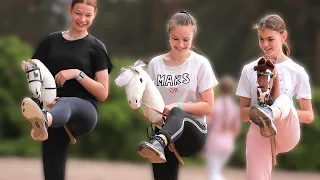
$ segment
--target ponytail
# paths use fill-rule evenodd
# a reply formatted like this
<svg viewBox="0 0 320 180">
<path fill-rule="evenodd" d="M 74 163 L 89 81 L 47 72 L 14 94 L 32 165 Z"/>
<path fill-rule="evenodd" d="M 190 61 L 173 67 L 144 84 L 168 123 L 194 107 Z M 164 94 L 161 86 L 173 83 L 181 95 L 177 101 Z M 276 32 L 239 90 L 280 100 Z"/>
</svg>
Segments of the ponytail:
<svg viewBox="0 0 320 180">
<path fill-rule="evenodd" d="M 285 41 L 282 45 L 282 50 L 286 56 L 289 56 L 290 54 L 290 49 L 286 42 Z"/>
</svg>

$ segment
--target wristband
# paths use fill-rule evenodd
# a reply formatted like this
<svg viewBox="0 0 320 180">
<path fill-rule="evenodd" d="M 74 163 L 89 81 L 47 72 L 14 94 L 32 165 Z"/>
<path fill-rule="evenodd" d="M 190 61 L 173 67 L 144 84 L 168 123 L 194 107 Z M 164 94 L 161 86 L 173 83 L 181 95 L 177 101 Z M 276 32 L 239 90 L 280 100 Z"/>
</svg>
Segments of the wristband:
<svg viewBox="0 0 320 180">
<path fill-rule="evenodd" d="M 82 80 L 85 76 L 86 74 L 82 71 L 80 71 L 79 76 L 75 79 L 78 81 Z"/>
<path fill-rule="evenodd" d="M 178 102 L 179 107 L 182 111 L 182 102 Z"/>
</svg>

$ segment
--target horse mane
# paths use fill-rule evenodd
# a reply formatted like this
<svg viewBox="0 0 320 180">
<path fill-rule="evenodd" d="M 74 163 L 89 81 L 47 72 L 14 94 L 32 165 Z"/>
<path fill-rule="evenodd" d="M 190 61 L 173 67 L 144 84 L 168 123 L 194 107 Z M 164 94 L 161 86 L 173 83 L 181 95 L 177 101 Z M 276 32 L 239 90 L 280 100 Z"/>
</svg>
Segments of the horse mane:
<svg viewBox="0 0 320 180">
<path fill-rule="evenodd" d="M 133 76 L 133 70 L 130 68 L 134 67 L 137 68 L 141 68 L 143 70 L 144 70 L 143 67 L 147 66 L 148 64 L 148 62 L 142 59 L 138 59 L 134 64 L 134 65 L 129 67 L 129 69 L 123 68 L 123 66 L 120 70 L 120 73 L 118 77 L 115 80 L 115 82 L 118 87 L 122 87 L 126 85 L 130 81 Z"/>
<path fill-rule="evenodd" d="M 133 74 L 132 70 L 123 68 L 121 68 L 121 72 L 117 78 L 115 80 L 116 85 L 119 87 L 123 87 L 123 86 L 127 85 L 133 76 Z"/>
</svg>

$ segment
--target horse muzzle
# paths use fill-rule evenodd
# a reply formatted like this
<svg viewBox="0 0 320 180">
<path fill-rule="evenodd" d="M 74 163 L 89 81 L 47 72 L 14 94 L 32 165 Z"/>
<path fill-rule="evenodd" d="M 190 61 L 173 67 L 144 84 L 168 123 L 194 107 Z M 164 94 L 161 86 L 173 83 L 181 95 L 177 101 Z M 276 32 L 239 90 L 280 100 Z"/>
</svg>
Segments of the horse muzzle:
<svg viewBox="0 0 320 180">
<path fill-rule="evenodd" d="M 39 99 L 41 98 L 41 90 L 37 88 L 37 90 L 36 88 L 34 92 L 32 91 L 30 91 L 31 94 L 34 98 Z"/>
<path fill-rule="evenodd" d="M 136 95 L 134 96 L 132 96 L 132 97 L 128 99 L 128 103 L 131 108 L 133 109 L 137 109 L 141 106 L 142 102 L 141 104 L 142 101 L 142 98 Z"/>
</svg>

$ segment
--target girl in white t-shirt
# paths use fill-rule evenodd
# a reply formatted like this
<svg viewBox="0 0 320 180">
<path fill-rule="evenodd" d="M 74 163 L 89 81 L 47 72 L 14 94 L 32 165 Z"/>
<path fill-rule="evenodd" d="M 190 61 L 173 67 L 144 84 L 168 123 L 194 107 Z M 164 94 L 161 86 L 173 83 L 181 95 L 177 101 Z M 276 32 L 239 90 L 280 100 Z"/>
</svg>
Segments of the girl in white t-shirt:
<svg viewBox="0 0 320 180">
<path fill-rule="evenodd" d="M 255 29 L 257 29 L 259 38 L 259 45 L 263 52 L 265 57 L 267 57 L 275 63 L 274 88 L 270 90 L 280 92 L 273 96 L 274 102 L 271 106 L 264 108 L 257 105 L 258 101 L 257 94 L 257 72 L 252 69 L 257 65 L 258 60 L 251 62 L 243 67 L 236 94 L 240 97 L 240 117 L 243 122 L 252 121 L 246 140 L 246 150 L 247 172 L 248 180 L 271 180 L 272 159 L 270 139 L 268 134 L 259 130 L 265 128 L 260 118 L 265 119 L 267 128 L 272 129 L 275 135 L 276 145 L 276 153 L 283 153 L 292 150 L 297 144 L 300 138 L 300 126 L 299 122 L 307 123 L 311 123 L 314 118 L 311 101 L 311 93 L 308 74 L 303 68 L 288 57 L 290 53 L 289 49 L 285 42 L 288 35 L 284 21 L 279 15 L 271 14 L 262 18 L 259 23 L 255 25 Z M 294 94 L 300 103 L 300 110 L 296 110 L 293 104 L 293 100 Z"/>
<path fill-rule="evenodd" d="M 206 115 L 210 115 L 213 109 L 214 95 L 213 89 L 218 83 L 208 60 L 204 57 L 190 50 L 193 38 L 197 30 L 196 20 L 187 12 L 182 11 L 172 16 L 168 23 L 167 28 L 170 40 L 169 41 L 171 49 L 168 53 L 154 57 L 150 62 L 148 68 L 148 72 L 159 90 L 166 105 L 164 113 L 168 115 L 161 129 L 156 129 L 155 135 L 148 141 L 143 141 L 139 144 L 138 151 L 141 156 L 149 159 L 152 164 L 154 177 L 155 180 L 177 180 L 178 176 L 179 164 L 174 153 L 168 150 L 168 145 L 174 142 L 177 152 L 183 157 L 189 157 L 195 155 L 201 151 L 205 144 L 207 135 Z"/>
</svg>

